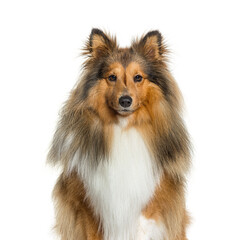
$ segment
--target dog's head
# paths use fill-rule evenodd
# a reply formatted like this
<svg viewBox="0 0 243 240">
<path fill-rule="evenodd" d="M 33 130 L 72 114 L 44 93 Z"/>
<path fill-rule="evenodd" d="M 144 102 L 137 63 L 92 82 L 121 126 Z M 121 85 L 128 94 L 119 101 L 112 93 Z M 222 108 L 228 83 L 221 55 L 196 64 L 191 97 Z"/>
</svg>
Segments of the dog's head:
<svg viewBox="0 0 243 240">
<path fill-rule="evenodd" d="M 104 105 L 116 114 L 123 115 L 129 115 L 136 111 L 142 106 L 152 104 L 151 99 L 158 94 L 165 98 L 169 93 L 169 83 L 165 75 L 167 71 L 165 61 L 166 53 L 166 49 L 163 43 L 161 34 L 157 31 L 152 31 L 148 33 L 139 40 L 133 41 L 131 47 L 127 48 L 119 48 L 116 42 L 116 39 L 111 37 L 98 29 L 93 29 L 91 33 L 85 49 L 85 53 L 88 59 L 85 64 L 86 73 L 82 87 L 82 99 L 84 100 L 88 98 L 96 108 L 104 108 Z"/>
</svg>

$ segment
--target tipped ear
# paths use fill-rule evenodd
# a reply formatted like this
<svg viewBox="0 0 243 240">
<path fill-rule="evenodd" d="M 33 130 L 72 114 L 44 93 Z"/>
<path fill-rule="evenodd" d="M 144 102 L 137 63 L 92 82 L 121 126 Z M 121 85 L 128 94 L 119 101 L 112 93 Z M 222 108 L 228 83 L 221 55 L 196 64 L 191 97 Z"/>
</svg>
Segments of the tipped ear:
<svg viewBox="0 0 243 240">
<path fill-rule="evenodd" d="M 139 41 L 138 46 L 138 48 L 141 52 L 142 50 L 143 55 L 149 59 L 160 59 L 163 53 L 166 51 L 163 45 L 162 44 L 162 36 L 160 32 L 158 31 L 150 31 Z"/>
<path fill-rule="evenodd" d="M 98 57 L 103 56 L 107 54 L 112 51 L 116 47 L 116 43 L 115 39 L 112 39 L 108 36 L 102 31 L 96 28 L 93 28 L 89 37 L 89 40 L 86 46 L 93 57 Z"/>
</svg>

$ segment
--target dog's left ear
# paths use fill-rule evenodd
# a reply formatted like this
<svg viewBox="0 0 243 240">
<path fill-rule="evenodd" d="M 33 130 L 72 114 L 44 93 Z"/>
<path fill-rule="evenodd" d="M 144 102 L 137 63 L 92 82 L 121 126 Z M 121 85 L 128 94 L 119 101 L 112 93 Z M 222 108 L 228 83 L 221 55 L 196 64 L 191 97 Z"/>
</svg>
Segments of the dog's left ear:
<svg viewBox="0 0 243 240">
<path fill-rule="evenodd" d="M 88 50 L 94 58 L 100 57 L 108 54 L 112 51 L 113 51 L 116 46 L 116 40 L 111 38 L 102 31 L 100 29 L 94 28 L 93 28 L 89 37 L 89 39 L 86 45 L 86 50 Z"/>
<path fill-rule="evenodd" d="M 156 30 L 155 31 L 151 31 L 146 34 L 138 43 L 137 45 L 135 42 L 135 48 L 140 52 L 147 58 L 153 60 L 160 59 L 162 55 L 165 51 L 165 49 L 162 42 L 162 36 L 160 32 Z"/>
</svg>

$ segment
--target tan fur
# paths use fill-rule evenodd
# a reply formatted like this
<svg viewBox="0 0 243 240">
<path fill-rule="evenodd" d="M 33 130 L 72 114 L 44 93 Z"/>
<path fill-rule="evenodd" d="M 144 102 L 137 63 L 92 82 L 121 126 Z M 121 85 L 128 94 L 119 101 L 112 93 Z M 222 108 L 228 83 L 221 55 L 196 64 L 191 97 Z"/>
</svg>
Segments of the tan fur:
<svg viewBox="0 0 243 240">
<path fill-rule="evenodd" d="M 81 240 L 85 239 L 90 240 L 102 240 L 102 235 L 98 228 L 99 224 L 97 219 L 93 216 L 93 212 L 91 208 L 88 200 L 85 195 L 85 190 L 83 185 L 78 176 L 74 173 L 68 177 L 63 174 L 60 176 L 53 193 L 55 199 L 57 212 L 56 221 L 56 231 L 62 236 L 61 240 Z"/>
<path fill-rule="evenodd" d="M 168 240 L 186 240 L 185 230 L 189 222 L 189 217 L 185 209 L 184 190 L 184 186 L 183 182 L 176 182 L 167 175 L 165 175 L 161 180 L 160 184 L 157 188 L 153 197 L 146 207 L 143 212 L 144 216 L 149 219 L 153 219 L 158 222 L 162 221 L 165 225 L 167 230 L 166 234 Z"/>
</svg>

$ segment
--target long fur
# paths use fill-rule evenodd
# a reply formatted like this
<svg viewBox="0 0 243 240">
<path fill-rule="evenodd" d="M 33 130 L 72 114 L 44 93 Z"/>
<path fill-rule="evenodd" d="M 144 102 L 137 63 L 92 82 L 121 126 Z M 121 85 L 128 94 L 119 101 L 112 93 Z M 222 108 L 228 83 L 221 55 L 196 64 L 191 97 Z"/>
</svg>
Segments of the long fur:
<svg viewBox="0 0 243 240">
<path fill-rule="evenodd" d="M 181 116 L 181 96 L 178 88 L 166 65 L 167 53 L 161 34 L 157 31 L 150 32 L 140 39 L 133 42 L 130 48 L 120 49 L 115 39 L 97 29 L 93 29 L 87 42 L 84 53 L 87 57 L 80 80 L 72 91 L 68 100 L 64 105 L 47 160 L 54 165 L 58 164 L 62 166 L 63 172 L 58 181 L 54 191 L 54 195 L 57 206 L 57 223 L 56 228 L 62 240 L 103 239 L 107 240 L 116 239 L 127 240 L 136 239 L 139 217 L 145 217 L 158 225 L 157 236 L 153 240 L 162 239 L 160 233 L 165 232 L 163 239 L 172 240 L 185 240 L 185 228 L 188 222 L 188 217 L 185 209 L 184 196 L 185 177 L 190 165 L 190 145 L 188 135 Z M 117 63 L 121 69 L 125 69 L 139 66 L 146 77 L 146 81 L 143 85 L 143 91 L 133 93 L 141 96 L 136 110 L 128 116 L 120 116 L 108 103 L 108 87 L 104 80 L 109 69 Z"/>
</svg>

